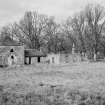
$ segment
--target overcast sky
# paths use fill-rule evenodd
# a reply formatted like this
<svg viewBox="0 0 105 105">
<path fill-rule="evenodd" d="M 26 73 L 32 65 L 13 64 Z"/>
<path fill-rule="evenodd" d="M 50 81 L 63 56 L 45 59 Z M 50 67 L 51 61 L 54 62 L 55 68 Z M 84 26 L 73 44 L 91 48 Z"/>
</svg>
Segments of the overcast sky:
<svg viewBox="0 0 105 105">
<path fill-rule="evenodd" d="M 5 25 L 9 23 L 13 23 L 15 21 L 19 21 L 19 19 L 23 16 L 25 11 L 30 11 L 28 10 L 37 11 L 40 13 L 41 13 L 51 16 L 55 16 L 56 18 L 56 20 L 61 21 L 65 19 L 69 16 L 74 14 L 74 13 L 79 11 L 84 8 L 85 5 L 92 2 L 93 3 L 99 3 L 103 5 L 104 7 L 105 3 L 105 0 L 0 0 L 0 27 Z"/>
</svg>

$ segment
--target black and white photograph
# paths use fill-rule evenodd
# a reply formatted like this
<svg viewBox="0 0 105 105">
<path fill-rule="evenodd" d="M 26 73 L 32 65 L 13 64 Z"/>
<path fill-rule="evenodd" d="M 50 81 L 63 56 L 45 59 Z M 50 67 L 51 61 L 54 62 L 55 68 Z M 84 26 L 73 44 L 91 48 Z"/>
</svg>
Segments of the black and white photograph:
<svg viewBox="0 0 105 105">
<path fill-rule="evenodd" d="M 105 105 L 105 0 L 0 0 L 0 105 Z"/>
</svg>

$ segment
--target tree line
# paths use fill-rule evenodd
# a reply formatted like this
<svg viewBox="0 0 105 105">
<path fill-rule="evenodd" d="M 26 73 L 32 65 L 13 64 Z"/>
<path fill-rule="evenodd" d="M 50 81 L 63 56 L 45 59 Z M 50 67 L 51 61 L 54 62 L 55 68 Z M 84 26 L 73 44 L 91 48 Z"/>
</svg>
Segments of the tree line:
<svg viewBox="0 0 105 105">
<path fill-rule="evenodd" d="M 41 49 L 46 52 L 48 53 L 52 52 L 57 53 L 61 52 L 66 53 L 71 53 L 72 47 L 74 43 L 75 47 L 75 52 L 77 52 L 81 54 L 87 54 L 90 59 L 92 59 L 96 60 L 97 56 L 100 54 L 104 56 L 105 56 L 105 12 L 104 7 L 98 4 L 88 4 L 84 9 L 79 12 L 75 14 L 71 17 L 69 17 L 62 23 L 57 23 L 54 16 L 48 16 L 43 14 L 39 14 L 39 13 L 35 11 L 33 12 L 31 11 L 25 12 L 24 16 L 19 22 L 15 22 L 12 24 L 7 25 L 3 27 L 2 27 L 0 35 L 1 35 L 1 39 L 7 36 L 11 37 L 11 38 L 19 41 L 20 42 L 25 44 L 26 48 L 36 49 L 40 50 Z"/>
</svg>

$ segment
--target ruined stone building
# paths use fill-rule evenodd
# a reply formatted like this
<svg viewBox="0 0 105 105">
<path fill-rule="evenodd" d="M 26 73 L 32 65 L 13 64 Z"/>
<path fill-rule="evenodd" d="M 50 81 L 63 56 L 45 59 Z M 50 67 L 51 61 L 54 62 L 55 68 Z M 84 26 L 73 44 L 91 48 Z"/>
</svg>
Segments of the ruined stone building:
<svg viewBox="0 0 105 105">
<path fill-rule="evenodd" d="M 10 37 L 6 36 L 5 38 L 0 41 L 0 66 L 6 66 L 15 65 L 19 65 L 24 64 L 24 45 L 21 44 L 16 41 L 12 40 Z"/>
</svg>

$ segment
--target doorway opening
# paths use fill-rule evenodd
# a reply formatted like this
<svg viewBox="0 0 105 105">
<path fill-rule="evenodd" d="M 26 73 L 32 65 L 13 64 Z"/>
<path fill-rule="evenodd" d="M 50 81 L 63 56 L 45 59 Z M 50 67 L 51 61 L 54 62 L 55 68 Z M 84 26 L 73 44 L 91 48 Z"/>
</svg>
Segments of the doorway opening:
<svg viewBox="0 0 105 105">
<path fill-rule="evenodd" d="M 15 60 L 14 59 L 14 56 L 12 54 L 11 59 Z"/>
<path fill-rule="evenodd" d="M 38 57 L 38 63 L 40 63 L 40 57 Z"/>
</svg>

